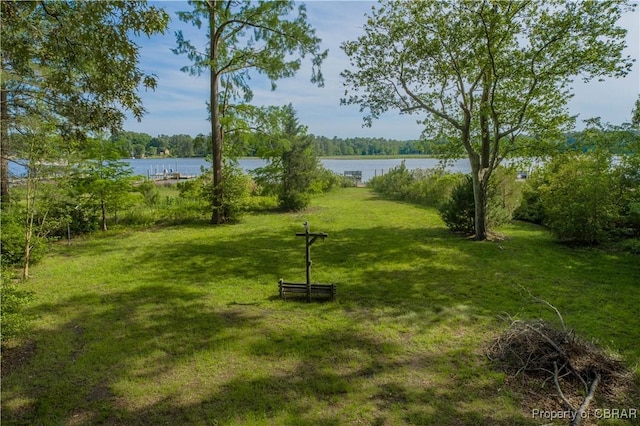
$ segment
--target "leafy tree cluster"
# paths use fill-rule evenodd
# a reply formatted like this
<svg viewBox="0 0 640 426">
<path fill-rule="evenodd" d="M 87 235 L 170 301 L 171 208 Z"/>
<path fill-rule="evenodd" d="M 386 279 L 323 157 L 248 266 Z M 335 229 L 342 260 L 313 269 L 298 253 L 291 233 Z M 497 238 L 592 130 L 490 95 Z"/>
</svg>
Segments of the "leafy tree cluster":
<svg viewBox="0 0 640 426">
<path fill-rule="evenodd" d="M 40 133 L 31 127 L 50 128 L 50 132 L 64 138 L 69 146 L 85 139 L 88 132 L 117 129 L 121 127 L 127 110 L 139 120 L 145 111 L 137 92 L 140 87 L 153 89 L 157 83 L 156 77 L 145 73 L 138 68 L 139 46 L 130 39 L 133 34 L 151 36 L 165 31 L 169 18 L 164 11 L 145 2 L 1 1 L 1 65 L 2 71 L 0 113 L 1 121 L 0 162 L 1 194 L 3 202 L 9 200 L 8 163 L 10 158 L 24 158 L 11 146 L 11 133 Z"/>
<path fill-rule="evenodd" d="M 535 141 L 550 140 L 549 136 L 570 128 L 572 119 L 566 106 L 571 94 L 571 83 L 578 75 L 586 81 L 603 76 L 625 76 L 631 69 L 633 58 L 623 56 L 626 31 L 617 25 L 623 13 L 633 8 L 630 2 L 622 0 L 567 2 L 559 0 L 505 1 L 476 0 L 427 2 L 408 2 L 401 0 L 385 0 L 373 8 L 363 29 L 363 35 L 341 45 L 351 62 L 351 68 L 342 73 L 347 90 L 342 104 L 356 104 L 366 113 L 365 124 L 370 124 L 387 110 L 423 116 L 425 138 L 446 141 L 443 147 L 449 156 L 467 156 L 471 165 L 475 208 L 475 238 L 481 240 L 487 237 L 488 192 L 491 175 L 506 157 L 517 151 L 526 156 L 519 136 L 526 134 L 535 136 Z"/>
<path fill-rule="evenodd" d="M 13 239 L 15 233 L 2 234 L 2 247 L 10 249 L 9 258 L 20 258 L 23 268 L 23 278 L 27 278 L 30 260 L 35 259 L 41 240 L 52 235 L 70 220 L 74 201 L 65 190 L 72 187 L 69 183 L 74 172 L 81 176 L 87 185 L 83 191 L 79 186 L 74 190 L 96 194 L 106 214 L 106 205 L 118 193 L 103 172 L 116 171 L 118 167 L 103 157 L 95 157 L 93 166 L 75 171 L 72 166 L 82 164 L 81 152 L 87 153 L 91 135 L 121 127 L 127 111 L 140 120 L 145 111 L 138 93 L 139 88 L 153 89 L 157 83 L 155 76 L 144 73 L 138 66 L 139 46 L 130 39 L 133 34 L 150 36 L 166 31 L 169 17 L 164 11 L 145 2 L 3 1 L 1 5 L 0 37 L 2 41 L 0 92 L 0 191 L 3 221 L 17 225 L 20 245 Z M 17 191 L 9 191 L 8 163 L 23 160 L 27 175 Z M 15 201 L 10 196 L 15 192 L 19 195 Z"/>
<path fill-rule="evenodd" d="M 516 213 L 517 218 L 548 226 L 562 240 L 585 244 L 596 244 L 612 240 L 627 239 L 637 239 L 640 235 L 640 132 L 633 128 L 604 126 L 594 119 L 585 131 L 575 134 L 573 149 L 556 154 L 530 176 L 524 189 L 522 203 Z"/>
</svg>

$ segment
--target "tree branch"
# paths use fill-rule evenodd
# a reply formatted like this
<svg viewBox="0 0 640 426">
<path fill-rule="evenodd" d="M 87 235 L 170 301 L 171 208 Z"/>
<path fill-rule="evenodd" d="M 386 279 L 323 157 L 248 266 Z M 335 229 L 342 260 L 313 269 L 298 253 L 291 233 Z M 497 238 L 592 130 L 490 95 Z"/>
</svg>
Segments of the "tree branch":
<svg viewBox="0 0 640 426">
<path fill-rule="evenodd" d="M 427 111 L 434 115 L 447 121 L 460 131 L 464 131 L 463 126 L 451 117 L 439 111 L 438 111 L 422 101 L 420 98 L 409 89 L 402 75 L 400 75 L 399 79 L 402 86 L 405 91 L 418 105 L 407 109 L 403 109 L 400 111 L 406 112 L 422 108 Z"/>
</svg>

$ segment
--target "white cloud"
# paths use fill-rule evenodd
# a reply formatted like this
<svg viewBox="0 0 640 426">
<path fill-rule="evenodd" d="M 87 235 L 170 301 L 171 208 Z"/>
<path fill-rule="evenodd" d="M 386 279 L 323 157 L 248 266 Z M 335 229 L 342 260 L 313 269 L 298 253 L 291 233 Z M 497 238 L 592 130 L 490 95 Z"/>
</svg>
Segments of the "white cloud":
<svg viewBox="0 0 640 426">
<path fill-rule="evenodd" d="M 302 123 L 308 126 L 309 132 L 319 135 L 345 137 L 367 136 L 400 139 L 414 139 L 419 137 L 422 128 L 416 122 L 417 116 L 403 116 L 390 112 L 373 122 L 373 128 L 362 128 L 362 115 L 355 106 L 339 106 L 340 98 L 344 93 L 340 72 L 349 67 L 349 60 L 339 46 L 344 41 L 357 39 L 365 21 L 364 14 L 371 11 L 372 2 L 345 1 L 314 1 L 306 3 L 308 19 L 322 40 L 322 49 L 329 49 L 329 55 L 322 67 L 326 86 L 320 89 L 310 82 L 311 70 L 309 58 L 305 59 L 297 77 L 278 81 L 276 91 L 271 91 L 268 80 L 254 72 L 251 81 L 255 105 L 284 105 L 292 102 Z M 189 6 L 184 2 L 160 2 L 172 15 L 171 29 L 165 35 L 148 40 L 141 40 L 141 66 L 145 71 L 157 74 L 159 79 L 157 91 L 141 93 L 148 113 L 140 124 L 131 119 L 124 125 L 127 130 L 145 132 L 151 134 L 210 133 L 210 125 L 207 119 L 206 103 L 209 93 L 208 73 L 196 78 L 179 70 L 190 62 L 186 56 L 173 54 L 170 49 L 176 46 L 174 32 L 179 29 L 197 46 L 206 46 L 206 32 L 179 21 L 173 13 L 177 10 L 188 10 Z M 568 103 L 571 114 L 579 114 L 579 120 L 599 116 L 605 121 L 618 124 L 629 120 L 632 108 L 640 90 L 640 75 L 637 62 L 632 71 L 625 79 L 611 79 L 601 83 L 596 81 L 586 84 L 576 81 L 574 88 L 575 95 Z M 633 14 L 627 14 L 620 23 L 630 31 L 627 35 L 627 54 L 635 58 L 640 58 L 640 11 L 636 10 Z"/>
</svg>

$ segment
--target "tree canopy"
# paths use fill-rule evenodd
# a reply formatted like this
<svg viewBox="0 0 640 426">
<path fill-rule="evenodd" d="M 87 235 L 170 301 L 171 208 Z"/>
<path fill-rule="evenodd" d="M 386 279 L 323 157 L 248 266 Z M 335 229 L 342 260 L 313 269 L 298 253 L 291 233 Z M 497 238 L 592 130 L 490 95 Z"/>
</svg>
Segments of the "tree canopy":
<svg viewBox="0 0 640 426">
<path fill-rule="evenodd" d="M 71 138 L 83 138 L 87 131 L 120 128 L 125 118 L 125 110 L 140 120 L 145 111 L 137 91 L 141 87 L 153 89 L 157 83 L 156 77 L 145 73 L 138 68 L 139 47 L 131 39 L 131 35 L 151 35 L 165 31 L 169 18 L 164 11 L 143 1 L 111 1 L 107 2 L 43 1 L 37 2 L 1 1 L 2 75 L 1 83 L 2 147 L 1 158 L 3 199 L 8 195 L 7 161 L 11 154 L 9 135 L 20 121 L 29 115 L 55 124 L 58 133 Z"/>
<path fill-rule="evenodd" d="M 342 47 L 349 57 L 353 68 L 342 73 L 347 89 L 343 104 L 358 104 L 365 113 L 366 125 L 390 109 L 409 114 L 419 114 L 428 137 L 446 141 L 447 155 L 466 154 L 470 161 L 474 186 L 476 239 L 486 239 L 486 198 L 487 184 L 492 172 L 506 156 L 522 149 L 519 136 L 525 134 L 536 137 L 527 139 L 537 141 L 560 130 L 568 130 L 573 122 L 566 105 L 571 95 L 570 83 L 577 77 L 587 80 L 603 76 L 624 77 L 629 71 L 634 59 L 623 56 L 625 30 L 616 24 L 622 14 L 633 7 L 627 1 L 489 1 L 410 2 L 389 0 L 374 8 L 364 27 L 364 34 L 356 40 L 343 43 Z"/>
</svg>

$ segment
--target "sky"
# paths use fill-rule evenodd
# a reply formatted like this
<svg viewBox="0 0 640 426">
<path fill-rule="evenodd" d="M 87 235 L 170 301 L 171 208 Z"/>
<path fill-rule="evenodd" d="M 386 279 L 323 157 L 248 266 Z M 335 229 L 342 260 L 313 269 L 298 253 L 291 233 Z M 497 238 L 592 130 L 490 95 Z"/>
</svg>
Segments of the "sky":
<svg viewBox="0 0 640 426">
<path fill-rule="evenodd" d="M 310 82 L 311 74 L 310 58 L 306 58 L 295 77 L 277 81 L 277 90 L 272 92 L 268 81 L 253 71 L 250 83 L 254 94 L 252 105 L 281 105 L 291 103 L 297 112 L 300 123 L 306 125 L 309 133 L 330 138 L 373 137 L 402 140 L 419 139 L 422 129 L 416 122 L 418 117 L 389 112 L 374 121 L 371 128 L 363 127 L 363 115 L 357 105 L 341 106 L 340 101 L 345 89 L 339 73 L 350 67 L 348 58 L 339 46 L 344 41 L 357 39 L 366 20 L 365 16 L 376 3 L 368 1 L 307 1 L 306 5 L 309 23 L 316 29 L 316 35 L 322 39 L 321 50 L 329 49 L 329 54 L 322 66 L 325 84 L 322 89 Z M 155 91 L 140 91 L 147 112 L 140 123 L 130 117 L 124 124 L 125 130 L 148 133 L 153 136 L 161 134 L 210 134 L 210 124 L 207 120 L 206 102 L 209 95 L 209 74 L 195 77 L 181 71 L 182 67 L 190 64 L 186 55 L 176 55 L 170 50 L 176 47 L 175 32 L 182 29 L 186 39 L 202 49 L 206 46 L 206 31 L 180 21 L 174 12 L 191 10 L 186 1 L 151 2 L 164 8 L 172 18 L 168 30 L 164 35 L 135 39 L 140 46 L 140 68 L 146 73 L 154 73 L 158 79 L 158 86 Z M 594 80 L 586 84 L 577 79 L 573 86 L 574 96 L 568 103 L 570 113 L 578 116 L 576 123 L 578 129 L 582 128 L 582 120 L 600 116 L 603 122 L 618 124 L 630 121 L 631 112 L 640 91 L 640 64 L 636 61 L 631 72 L 624 78 L 616 79 Z M 627 29 L 625 56 L 640 59 L 640 6 L 632 13 L 625 14 L 619 24 Z"/>
</svg>

